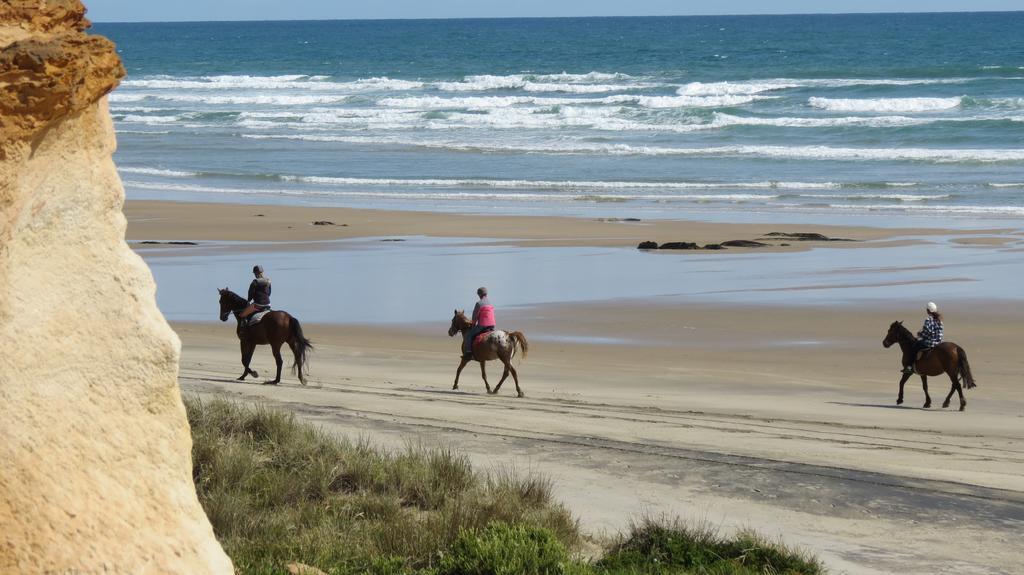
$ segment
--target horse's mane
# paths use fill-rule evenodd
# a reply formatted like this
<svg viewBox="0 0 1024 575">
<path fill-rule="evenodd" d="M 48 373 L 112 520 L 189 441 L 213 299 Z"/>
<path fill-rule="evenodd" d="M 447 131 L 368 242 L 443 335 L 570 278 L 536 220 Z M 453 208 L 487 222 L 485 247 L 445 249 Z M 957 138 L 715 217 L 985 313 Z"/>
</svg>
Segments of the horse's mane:
<svg viewBox="0 0 1024 575">
<path fill-rule="evenodd" d="M 894 324 L 897 328 L 900 335 L 910 339 L 912 342 L 917 340 L 912 331 L 905 327 L 902 322 L 894 322 Z"/>
<path fill-rule="evenodd" d="M 226 288 L 220 293 L 224 294 L 232 300 L 233 300 L 234 304 L 240 304 L 244 305 L 248 303 L 248 300 L 237 294 L 227 288 Z"/>
<path fill-rule="evenodd" d="M 455 318 L 462 324 L 467 327 L 471 325 L 472 321 L 466 314 L 464 310 L 458 311 L 458 309 Z"/>
</svg>

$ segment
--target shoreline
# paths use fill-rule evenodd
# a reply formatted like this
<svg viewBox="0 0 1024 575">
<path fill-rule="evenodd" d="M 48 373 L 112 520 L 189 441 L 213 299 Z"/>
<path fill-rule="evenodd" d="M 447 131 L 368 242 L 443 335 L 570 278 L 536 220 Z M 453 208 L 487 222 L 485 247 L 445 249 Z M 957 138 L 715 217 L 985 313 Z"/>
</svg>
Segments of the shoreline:
<svg viewBox="0 0 1024 575">
<path fill-rule="evenodd" d="M 213 241 L 308 242 L 372 237 L 417 236 L 482 239 L 485 243 L 495 241 L 542 247 L 635 247 L 644 241 L 710 244 L 731 240 L 756 240 L 774 232 L 791 233 L 819 233 L 829 237 L 858 240 L 854 242 L 823 242 L 773 241 L 791 245 L 762 248 L 730 248 L 721 252 L 776 251 L 795 251 L 827 246 L 836 248 L 908 244 L 907 236 L 983 236 L 969 240 L 974 246 L 1002 246 L 1008 241 L 1024 243 L 1024 230 L 1013 225 L 1001 226 L 994 222 L 992 227 L 970 230 L 935 227 L 903 228 L 833 225 L 726 223 L 684 220 L 650 220 L 632 221 L 628 218 L 578 218 L 558 216 L 507 216 L 344 208 L 138 200 L 126 200 L 124 210 L 129 223 L 126 239 L 133 242 L 150 241 Z M 317 221 L 330 224 L 313 225 Z"/>
</svg>

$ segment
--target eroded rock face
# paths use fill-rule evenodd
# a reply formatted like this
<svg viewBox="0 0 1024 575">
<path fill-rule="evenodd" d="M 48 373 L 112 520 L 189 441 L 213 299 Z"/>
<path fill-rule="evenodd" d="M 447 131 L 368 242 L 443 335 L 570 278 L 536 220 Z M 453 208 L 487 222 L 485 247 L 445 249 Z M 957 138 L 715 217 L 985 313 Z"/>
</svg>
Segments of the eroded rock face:
<svg viewBox="0 0 1024 575">
<path fill-rule="evenodd" d="M 0 573 L 230 573 L 232 569 L 198 503 L 191 477 L 191 439 L 176 380 L 180 344 L 155 305 L 155 285 L 147 267 L 124 243 L 123 190 L 111 158 L 116 143 L 105 97 L 125 73 L 109 40 L 85 36 L 84 10 L 77 0 L 0 0 L 0 463 Z"/>
</svg>

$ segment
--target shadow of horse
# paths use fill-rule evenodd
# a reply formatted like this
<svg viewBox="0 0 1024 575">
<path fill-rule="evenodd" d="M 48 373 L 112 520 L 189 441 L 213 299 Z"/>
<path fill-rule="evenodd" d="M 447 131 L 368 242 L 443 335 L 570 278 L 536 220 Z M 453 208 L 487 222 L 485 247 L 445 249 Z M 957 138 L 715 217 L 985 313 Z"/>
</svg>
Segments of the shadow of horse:
<svg viewBox="0 0 1024 575">
<path fill-rule="evenodd" d="M 845 402 L 829 401 L 828 404 L 852 407 L 856 407 L 875 408 L 895 410 L 913 410 L 929 412 L 933 412 L 933 410 L 920 407 L 915 407 L 887 404 L 875 404 L 861 403 Z"/>
</svg>

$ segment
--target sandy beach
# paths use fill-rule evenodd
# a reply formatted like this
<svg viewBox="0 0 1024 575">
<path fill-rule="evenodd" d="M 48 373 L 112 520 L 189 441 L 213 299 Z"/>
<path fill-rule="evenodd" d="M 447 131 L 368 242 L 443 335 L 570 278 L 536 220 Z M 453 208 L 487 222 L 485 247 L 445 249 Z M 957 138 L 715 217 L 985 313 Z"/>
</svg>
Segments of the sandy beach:
<svg viewBox="0 0 1024 575">
<path fill-rule="evenodd" d="M 126 202 L 125 213 L 130 222 L 127 234 L 128 241 L 195 241 L 308 242 L 366 237 L 415 236 L 485 239 L 538 246 L 598 246 L 635 247 L 642 241 L 670 242 L 682 241 L 706 244 L 738 239 L 759 239 L 772 232 L 818 233 L 830 237 L 874 242 L 872 246 L 906 244 L 898 238 L 945 234 L 981 236 L 995 242 L 1007 236 L 1019 241 L 1021 230 L 997 225 L 981 230 L 938 230 L 930 228 L 887 228 L 823 225 L 738 224 L 670 220 L 631 220 L 627 218 L 601 218 L 587 219 L 550 216 L 484 216 L 469 214 L 274 205 L 219 204 L 139 200 Z M 774 251 L 786 248 L 779 243 L 789 243 L 789 251 L 809 248 L 808 242 L 766 240 Z M 854 244 L 837 241 L 832 247 L 848 247 Z M 287 249 L 287 244 L 276 247 Z"/>
<path fill-rule="evenodd" d="M 411 441 L 454 447 L 483 467 L 507 466 L 552 477 L 558 493 L 596 539 L 622 528 L 640 513 L 677 515 L 730 530 L 747 526 L 811 550 L 839 573 L 1011 573 L 1020 567 L 1017 534 L 1024 524 L 1024 388 L 1019 384 L 1024 362 L 1016 351 L 1022 305 L 997 271 L 1016 264 L 1024 234 L 1013 225 L 970 231 L 724 224 L 677 221 L 630 222 L 538 217 L 491 217 L 341 209 L 128 201 L 128 240 L 191 241 L 199 246 L 135 245 L 154 269 L 161 292 L 180 288 L 161 279 L 190 273 L 210 291 L 192 313 L 178 313 L 178 299 L 164 309 L 183 342 L 180 383 L 186 393 L 223 396 L 285 408 L 332 431 L 395 447 Z M 575 287 L 561 284 L 499 310 L 499 327 L 521 330 L 531 339 L 530 355 L 518 363 L 526 398 L 516 399 L 510 379 L 496 396 L 486 396 L 475 364 L 464 370 L 459 391 L 451 391 L 459 344 L 446 336 L 452 300 L 471 306 L 476 277 L 457 278 L 469 285 L 438 303 L 430 321 L 413 314 L 408 322 L 340 321 L 330 314 L 301 316 L 307 335 L 316 345 L 309 387 L 288 374 L 278 387 L 233 381 L 241 371 L 233 325 L 215 321 L 214 289 L 221 278 L 203 270 L 226 268 L 240 289 L 254 252 L 284 251 L 301 263 L 270 270 L 284 303 L 293 283 L 329 281 L 330 275 L 304 276 L 309 258 L 351 265 L 344 284 L 372 283 L 354 260 L 366 238 L 410 239 L 410 245 L 390 244 L 371 253 L 380 262 L 400 257 L 402 249 L 422 249 L 461 261 L 485 244 L 490 259 L 506 258 L 493 245 L 526 246 L 523 258 L 562 252 L 569 267 L 630 264 L 639 240 L 712 242 L 763 237 L 767 232 L 813 232 L 863 241 L 802 243 L 754 257 L 755 249 L 716 255 L 679 276 L 645 278 L 642 274 L 706 256 L 697 252 L 655 254 L 637 264 L 635 281 L 657 287 L 635 294 L 611 277 L 607 281 L 626 295 L 616 298 L 597 292 L 583 302 L 544 298 Z M 899 353 L 880 344 L 890 321 L 903 320 L 915 330 L 923 317 L 921 295 L 931 290 L 951 295 L 943 301 L 947 338 L 967 348 L 979 387 L 968 392 L 966 412 L 940 407 L 951 385 L 945 377 L 928 379 L 934 407 L 926 411 L 919 378 L 908 381 L 904 406 L 896 407 Z M 376 308 L 423 289 L 412 276 L 397 289 L 368 285 L 358 304 Z M 945 255 L 925 264 L 904 261 L 914 248 Z M 263 377 L 273 365 L 268 349 L 258 349 L 253 364 Z M 672 286 L 681 277 L 711 286 L 697 295 Z M 416 236 L 459 239 L 456 243 L 415 245 Z M 719 267 L 758 277 L 718 276 Z M 493 363 L 487 373 L 493 385 L 501 374 Z M 559 252 L 568 248 L 601 248 L 607 251 Z M 783 285 L 772 274 L 794 277 Z"/>
</svg>

